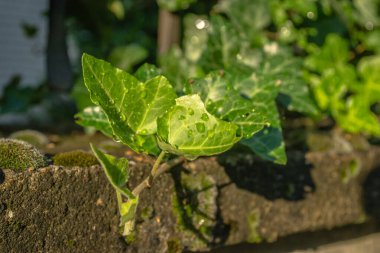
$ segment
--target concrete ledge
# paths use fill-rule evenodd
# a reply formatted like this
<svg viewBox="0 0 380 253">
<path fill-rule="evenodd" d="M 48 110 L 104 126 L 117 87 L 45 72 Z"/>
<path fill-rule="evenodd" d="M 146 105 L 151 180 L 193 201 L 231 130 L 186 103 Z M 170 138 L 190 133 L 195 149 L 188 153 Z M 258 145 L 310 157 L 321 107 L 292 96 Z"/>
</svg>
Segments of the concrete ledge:
<svg viewBox="0 0 380 253">
<path fill-rule="evenodd" d="M 368 221 L 368 214 L 380 207 L 379 199 L 371 195 L 366 199 L 364 190 L 370 174 L 375 176 L 380 164 L 380 149 L 373 148 L 365 152 L 357 152 L 341 154 L 333 152 L 304 154 L 297 152 L 289 154 L 290 160 L 286 167 L 263 162 L 247 154 L 233 153 L 217 158 L 202 158 L 192 162 L 188 162 L 166 174 L 160 176 L 151 189 L 142 193 L 137 218 L 137 238 L 134 244 L 128 245 L 119 237 L 117 230 L 118 220 L 115 193 L 106 180 L 100 167 L 82 168 L 70 168 L 50 167 L 18 173 L 7 170 L 3 170 L 3 178 L 0 182 L 0 249 L 5 252 L 180 252 L 184 249 L 197 251 L 246 242 L 257 242 L 274 241 L 278 238 L 297 233 L 327 229 Z M 147 162 L 136 163 L 131 162 L 131 186 L 135 186 L 149 171 L 150 166 Z M 353 169 L 352 164 L 354 160 L 359 167 Z"/>
</svg>

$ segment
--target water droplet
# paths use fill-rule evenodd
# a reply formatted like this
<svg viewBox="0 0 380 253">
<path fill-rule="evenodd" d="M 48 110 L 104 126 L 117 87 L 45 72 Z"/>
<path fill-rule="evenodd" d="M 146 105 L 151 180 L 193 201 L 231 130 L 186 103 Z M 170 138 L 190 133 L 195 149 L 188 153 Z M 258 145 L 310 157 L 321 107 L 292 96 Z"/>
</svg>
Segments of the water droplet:
<svg viewBox="0 0 380 253">
<path fill-rule="evenodd" d="M 198 122 L 197 124 L 196 122 L 196 127 L 197 131 L 201 133 L 205 132 L 205 124 L 200 122 Z"/>
<path fill-rule="evenodd" d="M 307 12 L 307 18 L 312 19 L 313 19 L 315 15 L 312 11 L 308 11 L 310 12 Z"/>
<path fill-rule="evenodd" d="M 194 115 L 194 110 L 190 108 L 188 110 L 189 115 Z"/>
<path fill-rule="evenodd" d="M 188 130 L 187 133 L 188 137 L 191 138 L 192 138 L 193 134 L 193 131 L 192 130 Z"/>
<path fill-rule="evenodd" d="M 126 119 L 125 115 L 121 114 L 123 115 L 120 115 L 120 119 L 121 121 L 125 121 Z"/>
<path fill-rule="evenodd" d="M 201 117 L 202 120 L 204 121 L 208 121 L 209 117 L 207 114 L 208 113 L 203 113 Z"/>
<path fill-rule="evenodd" d="M 147 130 L 145 129 L 144 128 L 141 132 L 141 135 L 146 135 L 147 134 Z"/>
<path fill-rule="evenodd" d="M 148 93 L 144 90 L 143 92 L 142 90 L 141 96 L 142 98 L 146 98 L 147 94 Z"/>
<path fill-rule="evenodd" d="M 183 120 L 187 118 L 183 115 L 180 115 L 178 118 L 178 120 Z"/>
</svg>

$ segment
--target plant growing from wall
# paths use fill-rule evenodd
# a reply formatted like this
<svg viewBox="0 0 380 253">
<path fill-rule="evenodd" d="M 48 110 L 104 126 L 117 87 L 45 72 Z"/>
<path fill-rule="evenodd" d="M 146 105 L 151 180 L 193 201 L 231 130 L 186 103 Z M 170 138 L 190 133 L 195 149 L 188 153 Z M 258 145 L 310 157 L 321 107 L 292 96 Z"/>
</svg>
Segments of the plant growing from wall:
<svg viewBox="0 0 380 253">
<path fill-rule="evenodd" d="M 240 76 L 225 72 L 211 72 L 203 78 L 191 79 L 185 87 L 185 94 L 178 96 L 174 88 L 165 76 L 160 74 L 160 70 L 152 65 L 145 64 L 132 75 L 112 66 L 106 62 L 85 54 L 82 59 L 84 82 L 90 93 L 91 100 L 97 106 L 87 108 L 77 115 L 79 124 L 83 126 L 92 126 L 118 141 L 128 146 L 135 151 L 158 156 L 149 177 L 134 189 L 130 189 L 126 186 L 128 179 L 128 161 L 124 158 L 119 159 L 104 153 L 96 148 L 92 147 L 94 153 L 102 165 L 110 182 L 116 190 L 118 198 L 122 229 L 125 236 L 129 237 L 133 231 L 134 217 L 140 192 L 151 185 L 154 178 L 171 167 L 186 159 L 193 160 L 200 156 L 209 156 L 222 153 L 233 147 L 236 143 L 240 142 L 252 147 L 258 154 L 267 154 L 267 158 L 274 160 L 271 156 L 277 153 L 267 153 L 268 148 L 277 145 L 284 145 L 267 131 L 281 131 L 275 102 L 279 89 L 274 85 L 268 83 L 264 86 L 252 87 L 244 84 L 245 79 L 241 80 Z M 170 153 L 180 157 L 160 165 Z M 284 152 L 276 162 L 285 163 L 286 159 Z M 257 80 L 251 79 L 250 84 L 256 84 Z M 259 136 L 265 127 L 264 137 Z M 258 139 L 252 143 L 253 137 Z"/>
<path fill-rule="evenodd" d="M 92 150 L 100 162 L 110 182 L 116 190 L 121 218 L 120 225 L 123 234 L 128 240 L 133 237 L 135 213 L 140 193 L 151 185 L 157 176 L 186 159 L 195 159 L 200 156 L 218 155 L 237 145 L 244 145 L 264 159 L 281 164 L 287 162 L 278 105 L 286 109 L 314 117 L 324 113 L 333 117 L 343 129 L 352 132 L 360 132 L 372 135 L 380 135 L 378 120 L 370 108 L 379 100 L 378 56 L 363 57 L 357 66 L 350 62 L 348 44 L 337 35 L 328 35 L 322 48 L 308 41 L 315 32 L 323 30 L 317 25 L 307 23 L 320 18 L 332 23 L 330 15 L 334 10 L 343 16 L 350 36 L 364 41 L 369 48 L 374 45 L 373 40 L 363 38 L 360 29 L 353 25 L 368 6 L 356 9 L 354 18 L 346 20 L 348 6 L 353 8 L 347 0 L 337 5 L 332 1 L 307 1 L 287 0 L 283 2 L 255 0 L 254 5 L 249 1 L 220 1 L 214 11 L 224 15 L 200 16 L 191 14 L 184 17 L 185 30 L 182 48 L 176 47 L 159 59 L 160 68 L 147 64 L 143 65 L 133 75 L 84 53 L 82 60 L 84 81 L 94 105 L 77 114 L 79 125 L 94 127 L 113 139 L 126 145 L 138 153 L 144 153 L 157 157 L 149 176 L 134 189 L 128 189 L 128 161 L 124 158 L 113 157 L 92 146 Z M 170 1 L 173 5 L 164 7 L 174 10 L 185 8 L 195 1 Z M 307 55 L 306 59 L 294 56 L 298 49 L 300 55 Z M 308 89 L 307 80 L 311 83 L 312 93 Z M 269 31 L 271 25 L 279 31 Z M 296 43 L 291 48 L 287 43 Z M 168 161 L 173 155 L 178 157 Z M 253 13 L 256 18 L 251 22 Z M 341 4 L 348 4 L 344 9 Z M 375 45 L 371 50 L 377 50 Z M 306 67 L 307 75 L 303 73 Z M 314 95 L 315 103 L 310 93 Z"/>
</svg>

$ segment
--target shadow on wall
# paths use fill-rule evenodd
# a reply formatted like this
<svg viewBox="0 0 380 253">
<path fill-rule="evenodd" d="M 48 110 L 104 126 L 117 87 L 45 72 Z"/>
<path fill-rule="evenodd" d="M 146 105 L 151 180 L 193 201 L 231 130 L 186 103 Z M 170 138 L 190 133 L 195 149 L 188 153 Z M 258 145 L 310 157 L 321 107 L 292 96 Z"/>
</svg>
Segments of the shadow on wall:
<svg viewBox="0 0 380 253">
<path fill-rule="evenodd" d="M 380 167 L 377 167 L 377 168 L 370 172 L 365 180 L 364 179 L 363 186 L 363 199 L 364 203 L 363 203 L 366 213 L 370 215 L 373 218 L 380 222 Z"/>
<path fill-rule="evenodd" d="M 4 172 L 0 169 L 0 184 L 2 184 L 5 180 L 5 176 Z"/>
<path fill-rule="evenodd" d="M 232 151 L 225 156 L 219 157 L 219 162 L 225 169 L 232 182 L 238 187 L 260 195 L 269 200 L 284 199 L 292 201 L 304 200 L 306 193 L 315 192 L 315 185 L 311 176 L 311 165 L 307 164 L 305 160 L 305 153 L 301 152 L 292 152 L 287 154 L 289 159 L 286 166 L 278 165 L 271 162 L 265 161 L 262 160 L 250 153 L 244 153 L 237 151 Z"/>
</svg>

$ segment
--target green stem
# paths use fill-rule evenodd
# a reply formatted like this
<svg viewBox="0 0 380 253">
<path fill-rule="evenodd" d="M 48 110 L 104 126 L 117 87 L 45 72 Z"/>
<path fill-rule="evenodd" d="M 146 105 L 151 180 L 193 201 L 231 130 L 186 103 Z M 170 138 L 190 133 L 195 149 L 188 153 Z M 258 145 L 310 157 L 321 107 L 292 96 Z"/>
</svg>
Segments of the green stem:
<svg viewBox="0 0 380 253">
<path fill-rule="evenodd" d="M 152 179 L 156 176 L 158 168 L 161 162 L 166 154 L 166 152 L 165 151 L 161 151 L 160 155 L 159 155 L 154 164 L 151 171 L 151 175 L 149 175 L 153 178 Z"/>
<path fill-rule="evenodd" d="M 178 158 L 172 160 L 165 163 L 160 166 L 160 164 L 167 152 L 163 151 L 162 151 L 157 159 L 154 164 L 151 171 L 150 175 L 142 182 L 133 189 L 132 193 L 134 196 L 138 196 L 143 189 L 150 187 L 151 184 L 154 178 L 168 170 L 173 167 L 181 163 L 185 160 L 184 157 L 176 157 Z"/>
<path fill-rule="evenodd" d="M 120 215 L 121 213 L 122 201 L 122 197 L 120 192 L 118 191 L 116 191 L 117 200 L 118 204 L 118 208 Z"/>
</svg>

